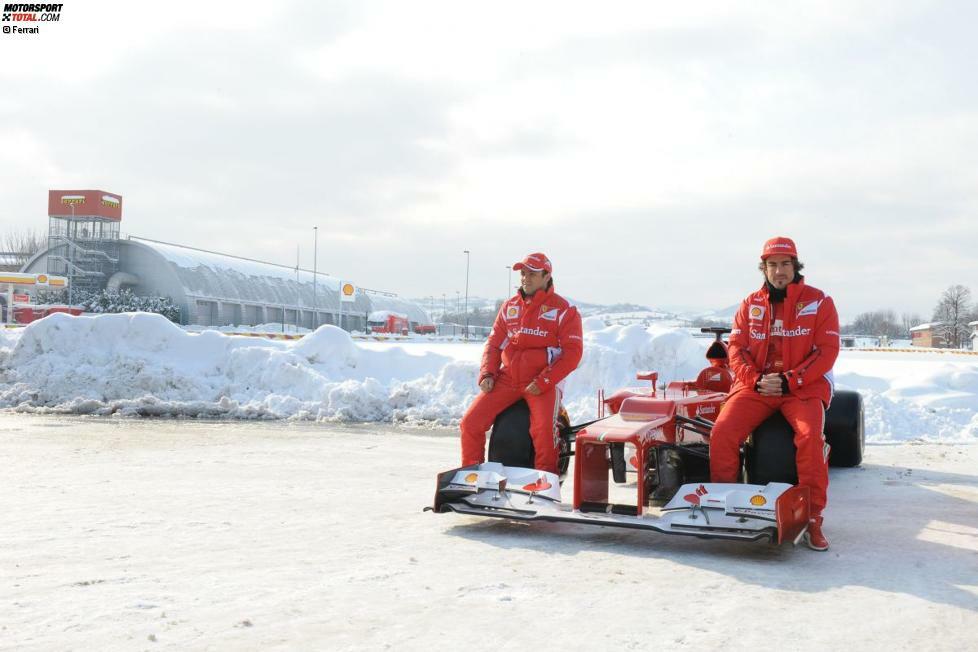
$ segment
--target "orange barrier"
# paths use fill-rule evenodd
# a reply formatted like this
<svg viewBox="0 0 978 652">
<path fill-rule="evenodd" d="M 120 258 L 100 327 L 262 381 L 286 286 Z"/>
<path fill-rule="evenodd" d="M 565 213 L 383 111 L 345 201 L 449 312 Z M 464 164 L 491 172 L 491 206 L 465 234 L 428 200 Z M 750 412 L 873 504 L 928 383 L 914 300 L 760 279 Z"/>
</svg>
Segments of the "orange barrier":
<svg viewBox="0 0 978 652">
<path fill-rule="evenodd" d="M 880 352 L 924 353 L 934 353 L 960 355 L 978 355 L 978 351 L 958 349 L 946 349 L 923 347 L 899 348 L 859 347 L 844 348 L 840 351 Z"/>
<path fill-rule="evenodd" d="M 295 340 L 300 339 L 305 335 L 301 334 L 277 333 L 237 332 L 226 332 L 225 335 L 233 336 L 262 337 L 269 339 L 284 340 Z"/>
</svg>

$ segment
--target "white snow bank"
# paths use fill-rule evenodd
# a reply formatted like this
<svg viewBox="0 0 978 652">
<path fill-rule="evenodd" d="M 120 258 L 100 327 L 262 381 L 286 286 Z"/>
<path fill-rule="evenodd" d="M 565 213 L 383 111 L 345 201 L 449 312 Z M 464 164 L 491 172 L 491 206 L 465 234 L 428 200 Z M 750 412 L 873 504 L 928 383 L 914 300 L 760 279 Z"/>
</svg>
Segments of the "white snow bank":
<svg viewBox="0 0 978 652">
<path fill-rule="evenodd" d="M 25 327 L 13 347 L 0 350 L 0 407 L 91 414 L 218 416 L 242 418 L 309 418 L 361 420 L 413 420 L 450 421 L 475 386 L 460 388 L 457 363 L 451 358 L 431 353 L 411 355 L 402 350 L 374 351 L 356 346 L 345 331 L 326 325 L 299 340 L 288 342 L 224 335 L 215 331 L 190 334 L 159 316 L 143 313 L 44 319 Z"/>
<path fill-rule="evenodd" d="M 0 331 L 0 406 L 17 410 L 67 413 L 357 421 L 389 421 L 442 424 L 455 424 L 477 392 L 476 379 L 482 345 L 438 342 L 358 343 L 337 327 L 324 326 L 296 341 L 277 341 L 224 334 L 211 330 L 192 334 L 157 315 L 136 313 L 83 317 L 55 314 L 16 331 Z M 860 390 L 866 402 L 867 437 L 871 441 L 913 440 L 978 442 L 978 357 L 954 354 L 843 351 L 835 370 L 838 387 Z M 579 369 L 566 381 L 565 403 L 575 423 L 594 417 L 597 390 L 644 384 L 635 380 L 636 371 L 658 370 L 660 382 L 694 377 L 703 366 L 709 338 L 695 338 L 687 330 L 659 324 L 605 326 L 601 318 L 588 318 L 585 322 L 585 354 Z"/>
<path fill-rule="evenodd" d="M 868 439 L 872 441 L 894 441 L 905 440 L 978 442 L 978 357 L 962 353 L 924 352 L 848 351 L 843 350 L 834 370 L 838 388 L 858 390 L 863 396 Z"/>
<path fill-rule="evenodd" d="M 189 332 L 199 333 L 208 330 L 215 330 L 220 332 L 229 334 L 252 333 L 266 334 L 269 333 L 294 333 L 304 334 L 312 332 L 311 329 L 299 326 L 293 323 L 266 323 L 253 326 L 234 325 L 214 326 L 190 325 L 180 327 Z"/>
</svg>

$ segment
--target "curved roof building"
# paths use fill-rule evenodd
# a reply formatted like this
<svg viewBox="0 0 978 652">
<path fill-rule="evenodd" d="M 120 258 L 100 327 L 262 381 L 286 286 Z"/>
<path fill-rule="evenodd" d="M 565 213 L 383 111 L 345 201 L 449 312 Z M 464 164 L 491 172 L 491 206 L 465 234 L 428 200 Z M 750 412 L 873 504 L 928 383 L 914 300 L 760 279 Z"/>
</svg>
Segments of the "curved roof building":
<svg viewBox="0 0 978 652">
<path fill-rule="evenodd" d="M 326 323 L 340 325 L 348 330 L 365 330 L 368 314 L 377 310 L 389 310 L 407 314 L 413 324 L 432 324 L 429 316 L 418 304 L 390 295 L 358 290 L 352 302 L 340 302 L 340 280 L 324 274 L 280 265 L 140 238 L 131 237 L 126 240 L 118 240 L 118 262 L 110 276 L 107 271 L 99 284 L 110 289 L 131 288 L 137 296 L 168 296 L 180 309 L 181 323 L 207 325 L 254 325 L 268 323 L 296 324 L 310 329 Z M 55 249 L 50 248 L 32 258 L 24 267 L 24 271 L 49 272 L 47 258 Z M 86 252 L 83 242 L 72 254 L 82 257 Z"/>
</svg>

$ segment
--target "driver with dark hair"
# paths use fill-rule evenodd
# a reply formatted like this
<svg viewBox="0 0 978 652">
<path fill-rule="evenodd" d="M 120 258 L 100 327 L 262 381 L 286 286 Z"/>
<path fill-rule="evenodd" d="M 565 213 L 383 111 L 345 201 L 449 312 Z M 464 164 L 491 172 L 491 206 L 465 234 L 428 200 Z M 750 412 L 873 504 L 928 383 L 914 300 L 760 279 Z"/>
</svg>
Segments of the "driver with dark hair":
<svg viewBox="0 0 978 652">
<path fill-rule="evenodd" d="M 521 399 L 526 399 L 530 412 L 530 434 L 535 454 L 534 468 L 557 474 L 559 437 L 557 419 L 561 402 L 562 382 L 579 364 L 583 352 L 582 323 L 578 310 L 554 291 L 551 262 L 543 253 L 532 253 L 511 267 L 521 273 L 521 285 L 516 295 L 501 305 L 484 350 L 479 379 L 480 392 L 463 417 L 460 426 L 461 434 L 462 466 L 482 463 L 485 458 L 486 433 L 501 412 Z"/>
<path fill-rule="evenodd" d="M 810 487 L 811 509 L 806 542 L 814 550 L 827 550 L 830 544 L 822 532 L 822 514 L 827 502 L 829 448 L 824 439 L 824 416 L 833 392 L 832 370 L 840 349 L 838 315 L 832 299 L 821 291 L 806 284 L 794 242 L 785 236 L 767 240 L 762 250 L 759 268 L 765 278 L 764 285 L 743 301 L 735 317 L 729 343 L 729 362 L 735 377 L 734 386 L 713 427 L 710 445 L 711 481 L 728 483 L 737 482 L 740 466 L 739 449 L 752 431 L 776 411 L 780 411 L 793 429 L 799 485 Z"/>
</svg>

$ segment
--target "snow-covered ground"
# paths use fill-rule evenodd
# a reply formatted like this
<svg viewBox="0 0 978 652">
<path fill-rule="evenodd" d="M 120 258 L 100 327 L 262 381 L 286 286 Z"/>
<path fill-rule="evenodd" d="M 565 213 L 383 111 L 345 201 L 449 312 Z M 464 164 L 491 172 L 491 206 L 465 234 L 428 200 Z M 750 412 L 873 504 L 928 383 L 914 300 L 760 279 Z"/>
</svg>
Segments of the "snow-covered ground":
<svg viewBox="0 0 978 652">
<path fill-rule="evenodd" d="M 978 356 L 941 352 L 843 351 L 835 371 L 839 386 L 858 389 L 865 397 L 868 444 L 862 467 L 832 470 L 826 531 L 833 545 L 828 553 L 560 524 L 523 524 L 420 512 L 432 500 L 435 474 L 458 463 L 456 422 L 473 396 L 482 343 L 433 341 L 361 342 L 330 326 L 291 341 L 184 330 L 152 314 L 78 317 L 54 315 L 23 329 L 0 331 L 0 515 L 0 650 L 98 649 L 249 650 L 338 649 L 670 649 L 973 649 L 978 646 Z M 709 341 L 666 322 L 607 326 L 601 317 L 585 319 L 585 359 L 567 384 L 567 403 L 576 422 L 592 416 L 596 389 L 634 384 L 635 370 L 657 369 L 664 381 L 695 376 Z M 170 415 L 213 419 L 119 419 L 84 415 Z"/>
<path fill-rule="evenodd" d="M 292 342 L 240 336 L 213 331 L 189 332 L 155 315 L 138 313 L 90 317 L 50 316 L 23 329 L 0 331 L 0 407 L 25 412 L 107 415 L 142 415 L 381 422 L 448 426 L 456 423 L 477 391 L 476 380 L 482 344 L 418 339 L 399 342 L 356 341 L 338 328 L 325 326 Z M 886 351 L 843 351 L 834 371 L 839 387 L 859 390 L 865 398 L 868 441 L 978 442 L 978 356 L 961 353 Z M 565 403 L 575 423 L 594 417 L 597 390 L 633 385 L 636 370 L 659 370 L 661 382 L 694 377 L 704 364 L 703 353 L 710 342 L 668 322 L 608 326 L 601 316 L 585 318 L 585 358 L 566 383 Z"/>
<path fill-rule="evenodd" d="M 0 418 L 0 577 L 0 650 L 181 650 L 618 650 L 974 650 L 978 644 L 978 446 L 909 443 L 869 446 L 861 469 L 832 469 L 826 532 L 833 544 L 829 552 L 561 524 L 523 524 L 420 511 L 433 497 L 435 472 L 456 465 L 459 447 L 454 432 L 305 422 L 232 422 L 6 414 Z"/>
</svg>

